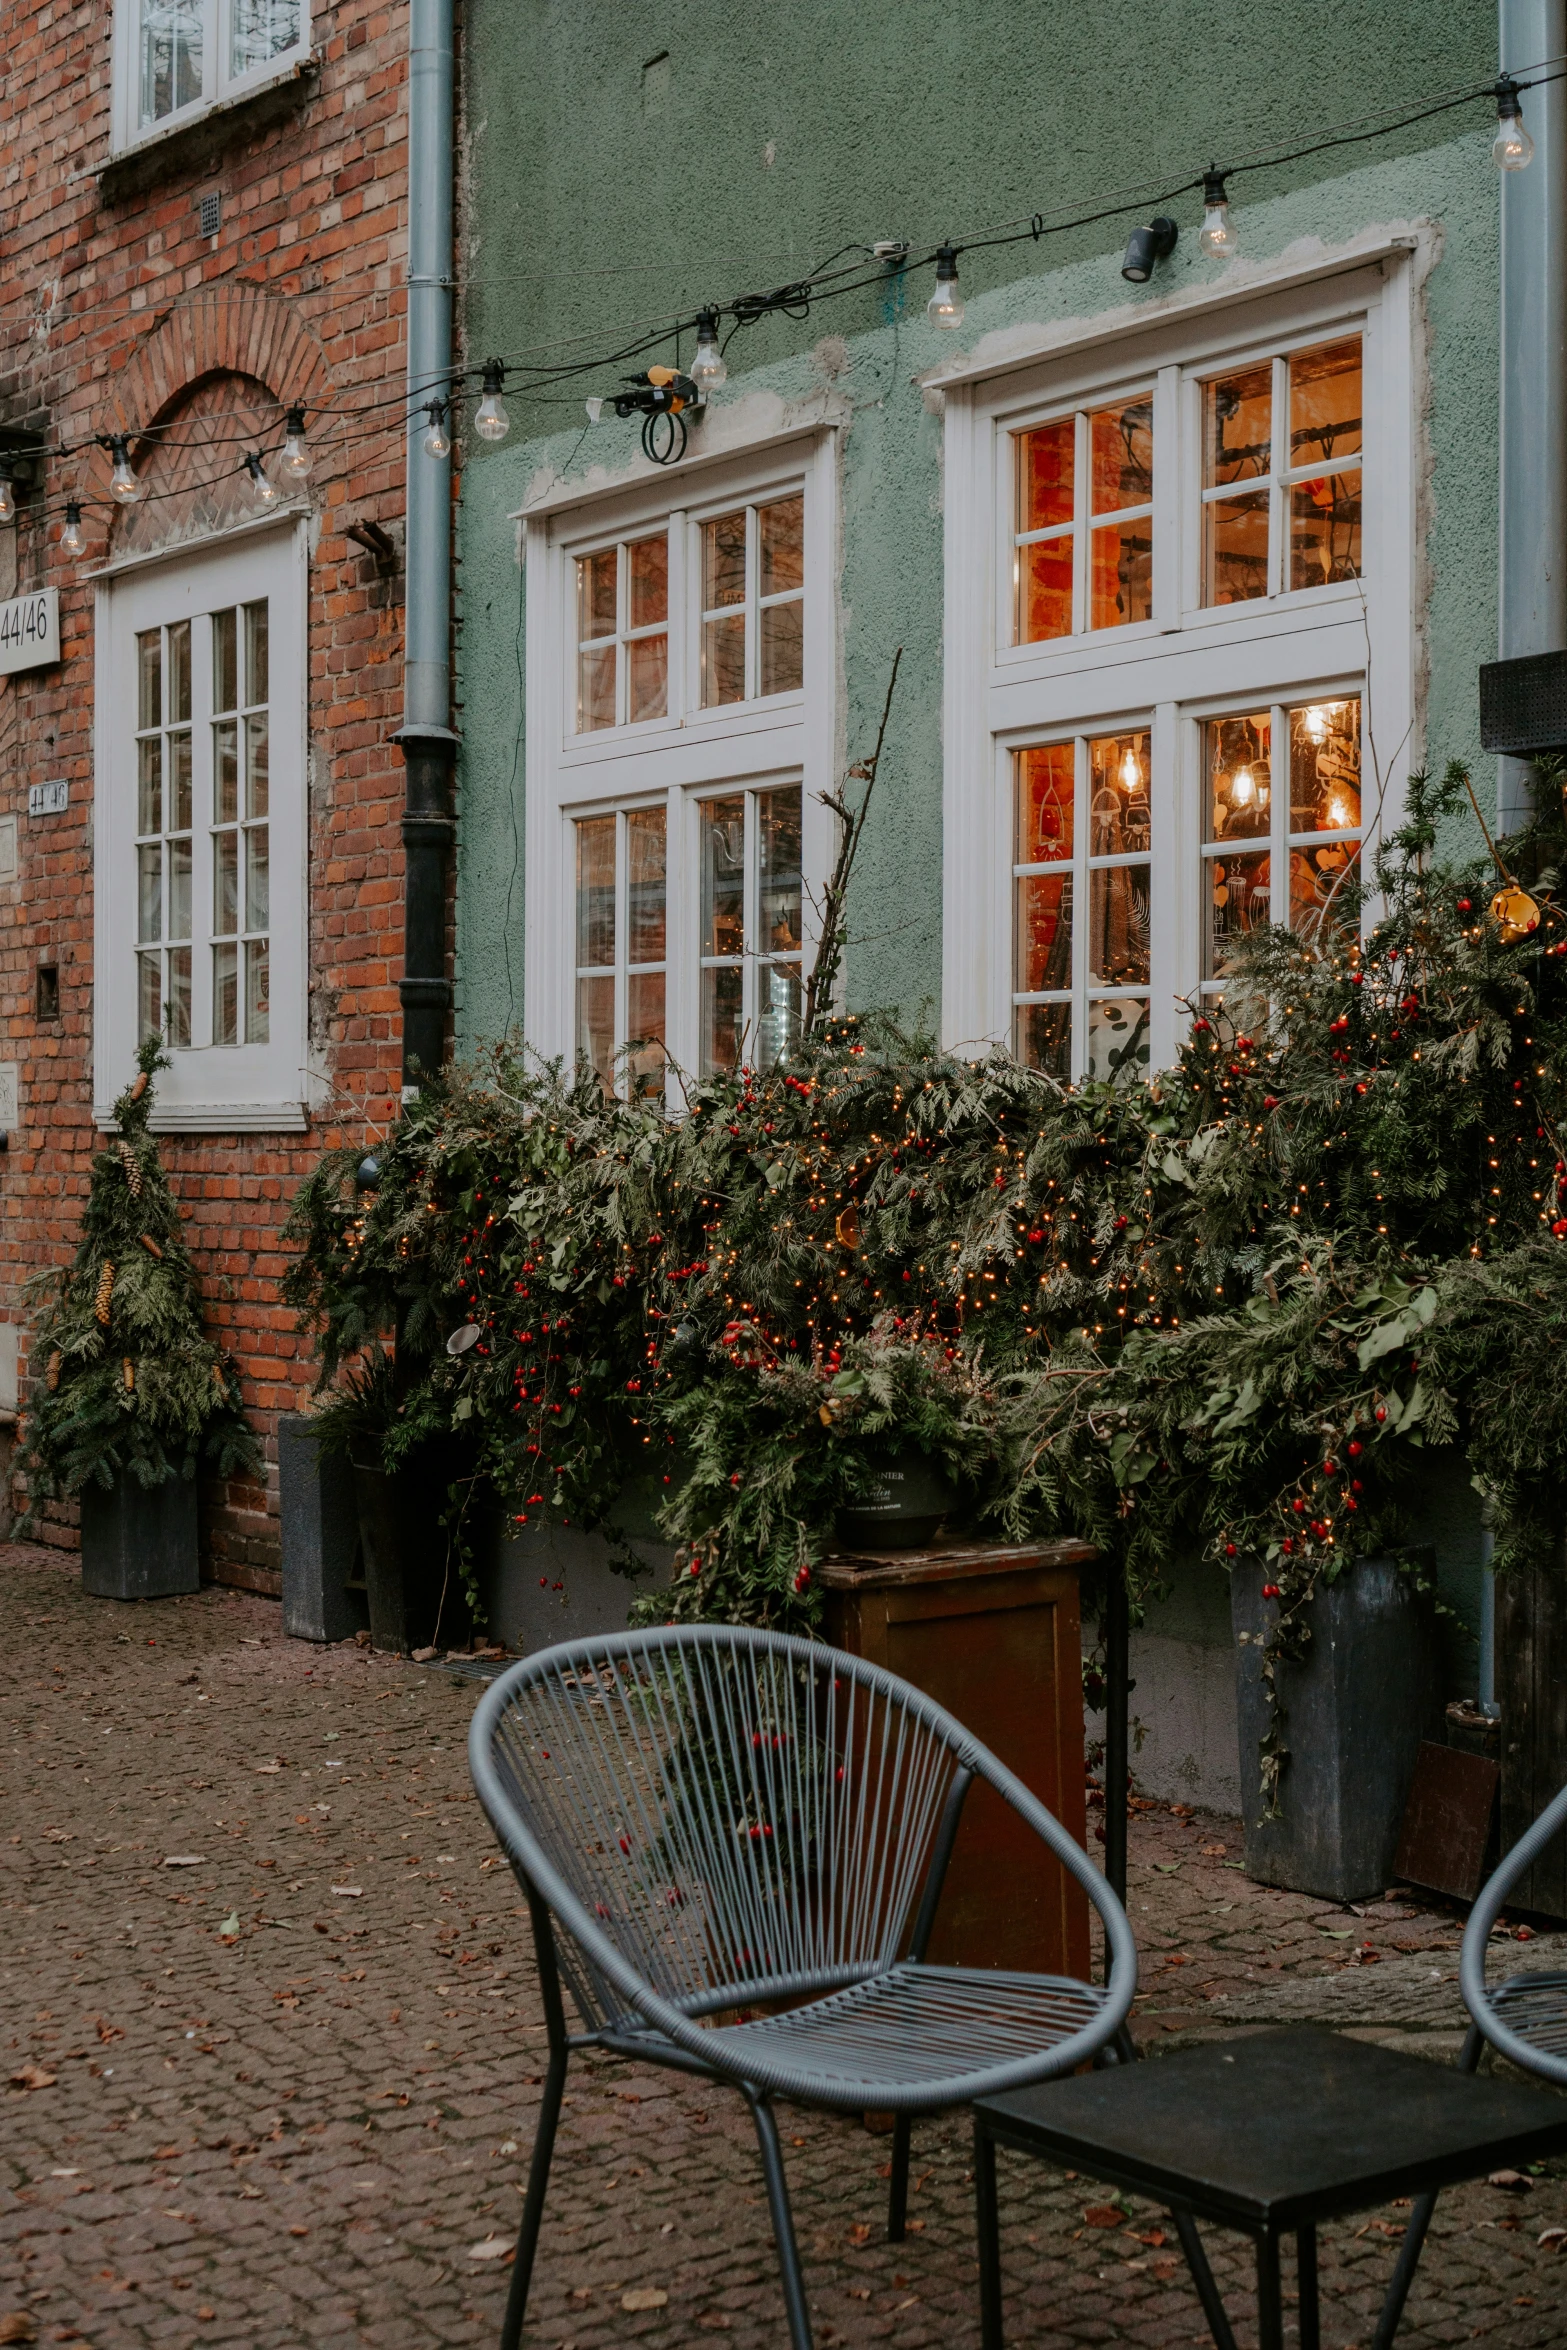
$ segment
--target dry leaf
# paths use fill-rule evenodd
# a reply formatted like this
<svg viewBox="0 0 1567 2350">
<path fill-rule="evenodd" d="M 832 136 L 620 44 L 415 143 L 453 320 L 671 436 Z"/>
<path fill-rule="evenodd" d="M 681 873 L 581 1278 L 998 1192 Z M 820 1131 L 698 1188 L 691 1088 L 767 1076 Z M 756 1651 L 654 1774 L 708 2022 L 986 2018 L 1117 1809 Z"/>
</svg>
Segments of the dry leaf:
<svg viewBox="0 0 1567 2350">
<path fill-rule="evenodd" d="M 52 1825 L 43 1831 L 43 1839 L 57 1845 L 76 1840 L 74 1833 Z"/>
<path fill-rule="evenodd" d="M 1487 2183 L 1494 2187 L 1516 2192 L 1532 2191 L 1532 2182 L 1530 2178 L 1514 2169 L 1502 2168 L 1488 2175 Z"/>
<path fill-rule="evenodd" d="M 507 2239 L 492 2235 L 468 2248 L 468 2258 L 477 2261 L 486 2262 L 506 2259 L 512 2256 L 515 2248 Z"/>
<path fill-rule="evenodd" d="M 669 2297 L 667 2292 L 659 2288 L 644 2287 L 631 2289 L 621 2296 L 621 2308 L 629 2313 L 660 2308 L 667 2305 Z"/>
<path fill-rule="evenodd" d="M 181 1868 L 205 1865 L 205 1855 L 175 1855 L 165 1857 L 162 1865 L 172 1868 Z"/>
<path fill-rule="evenodd" d="M 1567 2245 L 1567 2227 L 1558 2225 L 1548 2227 L 1539 2235 L 1537 2242 L 1539 2247 L 1559 2252 Z"/>
<path fill-rule="evenodd" d="M 29 2060 L 10 2075 L 11 2086 L 27 2091 L 35 2091 L 56 2085 L 58 2076 Z"/>
<path fill-rule="evenodd" d="M 849 2239 L 852 2244 L 863 2245 L 869 2241 L 872 2230 L 868 2224 L 860 2223 L 851 2227 L 849 2231 Z"/>
<path fill-rule="evenodd" d="M 710 2310 L 699 2314 L 696 2323 L 707 2330 L 722 2331 L 731 2330 L 732 2319 L 718 2310 Z"/>
<path fill-rule="evenodd" d="M 30 2344 L 36 2341 L 36 2326 L 33 2317 L 28 2312 L 14 2311 L 0 2316 L 0 2344 Z"/>
<path fill-rule="evenodd" d="M 1117 2207 L 1107 2205 L 1087 2208 L 1083 2214 L 1084 2224 L 1096 2228 L 1121 2227 L 1127 2215 Z"/>
</svg>

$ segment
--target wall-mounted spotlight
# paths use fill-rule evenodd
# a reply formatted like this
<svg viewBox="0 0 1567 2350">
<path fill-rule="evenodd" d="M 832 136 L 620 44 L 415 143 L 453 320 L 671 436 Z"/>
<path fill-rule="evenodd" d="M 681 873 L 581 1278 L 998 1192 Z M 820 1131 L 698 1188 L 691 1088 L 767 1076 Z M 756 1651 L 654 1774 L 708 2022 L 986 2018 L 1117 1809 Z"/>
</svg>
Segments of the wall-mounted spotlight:
<svg viewBox="0 0 1567 2350">
<path fill-rule="evenodd" d="M 1168 258 L 1174 250 L 1178 240 L 1178 224 L 1168 216 L 1157 216 L 1147 224 L 1134 229 L 1127 242 L 1121 272 L 1123 278 L 1137 285 L 1149 282 L 1157 263 Z"/>
</svg>

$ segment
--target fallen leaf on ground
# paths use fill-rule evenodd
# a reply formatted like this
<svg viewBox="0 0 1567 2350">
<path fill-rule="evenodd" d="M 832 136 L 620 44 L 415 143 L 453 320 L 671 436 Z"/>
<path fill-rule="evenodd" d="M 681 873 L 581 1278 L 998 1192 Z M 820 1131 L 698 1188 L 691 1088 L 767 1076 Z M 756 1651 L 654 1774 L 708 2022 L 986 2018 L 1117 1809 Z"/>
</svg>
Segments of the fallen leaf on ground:
<svg viewBox="0 0 1567 2350">
<path fill-rule="evenodd" d="M 1537 2242 L 1539 2247 L 1559 2252 L 1567 2243 L 1567 2227 L 1559 2226 L 1547 2227 L 1539 2236 Z"/>
<path fill-rule="evenodd" d="M 1138 2234 L 1137 2240 L 1146 2245 L 1153 2247 L 1163 2246 L 1167 2240 L 1165 2230 L 1156 2228 L 1146 2232 Z"/>
<path fill-rule="evenodd" d="M 1084 2224 L 1096 2228 L 1121 2227 L 1127 2215 L 1118 2207 L 1107 2205 L 1087 2208 L 1083 2214 Z"/>
<path fill-rule="evenodd" d="M 261 1774 L 278 1774 L 282 1767 L 279 1761 L 274 1760 L 261 1763 L 255 1766 L 256 1771 Z"/>
<path fill-rule="evenodd" d="M 32 2062 L 27 2062 L 10 2075 L 11 2086 L 27 2091 L 39 2090 L 56 2085 L 57 2075 Z"/>
<path fill-rule="evenodd" d="M 181 1868 L 205 1865 L 205 1855 L 174 1855 L 165 1857 L 162 1866 L 173 1868 Z"/>
<path fill-rule="evenodd" d="M 468 2248 L 468 2258 L 478 2261 L 492 2261 L 507 2258 L 513 2253 L 514 2247 L 506 2238 L 492 2235 Z"/>
<path fill-rule="evenodd" d="M 660 2308 L 667 2305 L 669 2297 L 667 2292 L 662 2289 L 650 2287 L 630 2289 L 621 2296 L 621 2306 L 624 2311 L 635 2312 Z"/>
<path fill-rule="evenodd" d="M 55 1826 L 45 1828 L 43 1832 L 44 1840 L 59 1844 L 76 1840 L 74 1833 Z"/>
<path fill-rule="evenodd" d="M 716 2309 L 700 2313 L 696 2321 L 698 2325 L 709 2330 L 731 2330 L 732 2324 L 731 2318 Z"/>
<path fill-rule="evenodd" d="M 424 1663 L 429 1661 L 439 1655 L 438 1647 L 424 1646 L 410 1652 L 412 1661 Z"/>
<path fill-rule="evenodd" d="M 237 1910 L 231 1912 L 221 1923 L 219 1929 L 220 1938 L 226 1941 L 237 1941 L 240 1933 L 240 1922 Z"/>
<path fill-rule="evenodd" d="M 869 2241 L 871 2230 L 869 2225 L 864 2223 L 852 2225 L 849 2231 L 849 2239 L 852 2244 L 863 2245 Z"/>
<path fill-rule="evenodd" d="M 1515 2192 L 1532 2191 L 1532 2179 L 1514 2169 L 1502 2168 L 1488 2175 L 1487 2183 L 1494 2187 Z"/>
<path fill-rule="evenodd" d="M 32 2344 L 36 2339 L 36 2326 L 33 2317 L 28 2312 L 16 2311 L 0 2316 L 0 2344 Z"/>
<path fill-rule="evenodd" d="M 333 1885 L 330 1890 L 335 1896 L 362 1898 L 363 1887 L 348 1885 Z"/>
</svg>

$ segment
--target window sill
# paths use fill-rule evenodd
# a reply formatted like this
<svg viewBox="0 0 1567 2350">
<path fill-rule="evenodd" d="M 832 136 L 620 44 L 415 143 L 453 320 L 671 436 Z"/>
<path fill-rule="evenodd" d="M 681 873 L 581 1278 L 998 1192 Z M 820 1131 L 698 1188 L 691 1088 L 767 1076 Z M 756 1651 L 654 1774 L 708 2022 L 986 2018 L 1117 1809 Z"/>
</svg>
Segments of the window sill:
<svg viewBox="0 0 1567 2350">
<path fill-rule="evenodd" d="M 288 118 L 317 94 L 322 60 L 313 52 L 284 66 L 280 71 L 233 94 L 213 100 L 183 115 L 169 126 L 141 134 L 93 171 L 104 203 L 116 203 L 139 194 L 166 179 L 204 166 L 240 137 L 256 133 Z"/>
<path fill-rule="evenodd" d="M 295 1100 L 263 1103 L 217 1104 L 159 1102 L 148 1122 L 151 1132 L 173 1134 L 209 1134 L 304 1133 L 309 1127 L 304 1104 Z M 100 1104 L 94 1108 L 94 1125 L 102 1132 L 113 1134 L 118 1130 L 110 1105 Z"/>
</svg>

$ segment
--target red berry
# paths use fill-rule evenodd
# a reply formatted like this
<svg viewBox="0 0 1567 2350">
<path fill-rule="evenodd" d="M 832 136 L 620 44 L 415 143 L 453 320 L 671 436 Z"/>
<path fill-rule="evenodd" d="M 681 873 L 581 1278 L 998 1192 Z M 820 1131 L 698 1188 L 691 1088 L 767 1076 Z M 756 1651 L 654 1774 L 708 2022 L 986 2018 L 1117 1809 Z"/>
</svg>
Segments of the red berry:
<svg viewBox="0 0 1567 2350">
<path fill-rule="evenodd" d="M 1347 1446 L 1349 1457 L 1353 1459 L 1361 1456 L 1364 1447 L 1358 1439 L 1352 1439 Z"/>
<path fill-rule="evenodd" d="M 1378 1405 L 1375 1411 L 1375 1418 L 1378 1423 L 1386 1422 L 1387 1414 L 1386 1407 Z"/>
<path fill-rule="evenodd" d="M 1262 1587 L 1262 1596 L 1266 1599 L 1276 1599 L 1280 1597 L 1280 1586 L 1276 1583 L 1269 1582 Z"/>
<path fill-rule="evenodd" d="M 1225 1557 L 1233 1557 L 1237 1555 L 1237 1546 L 1232 1542 L 1225 1544 Z"/>
</svg>

